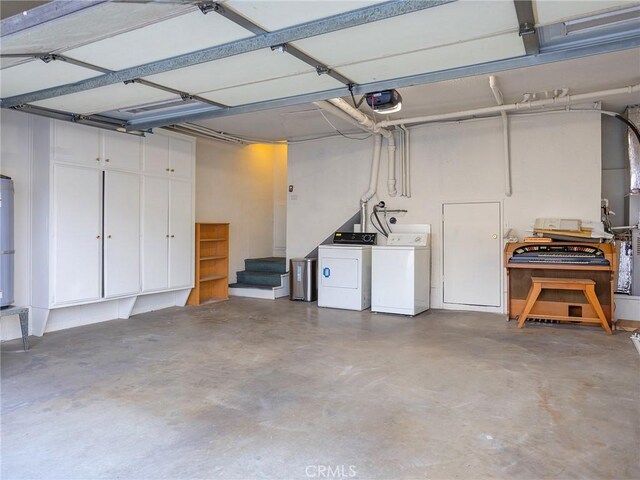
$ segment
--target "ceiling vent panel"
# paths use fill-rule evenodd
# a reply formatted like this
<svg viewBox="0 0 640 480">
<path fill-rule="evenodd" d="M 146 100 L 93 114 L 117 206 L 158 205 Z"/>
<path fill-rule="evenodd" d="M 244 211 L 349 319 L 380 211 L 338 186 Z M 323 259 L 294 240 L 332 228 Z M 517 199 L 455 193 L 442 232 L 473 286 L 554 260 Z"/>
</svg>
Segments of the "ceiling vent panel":
<svg viewBox="0 0 640 480">
<path fill-rule="evenodd" d="M 202 97 L 230 106 L 240 105 L 288 97 L 343 87 L 344 85 L 331 77 L 327 75 L 318 76 L 316 72 L 294 75 L 266 81 L 243 85 L 201 94 Z"/>
<path fill-rule="evenodd" d="M 640 2 L 636 1 L 602 0 L 578 1 L 538 0 L 534 2 L 534 10 L 538 24 L 545 25 L 575 18 L 577 18 L 640 4 Z"/>
<path fill-rule="evenodd" d="M 34 102 L 34 105 L 77 114 L 90 114 L 145 105 L 156 102 L 180 98 L 175 95 L 156 89 L 137 84 L 124 84 L 120 83 L 95 89 Z"/>
<path fill-rule="evenodd" d="M 365 83 L 402 77 L 429 72 L 439 71 L 469 65 L 473 65 L 506 58 L 517 57 L 525 54 L 523 43 L 517 33 L 509 33 L 501 35 L 419 51 L 343 66 L 339 66 L 336 70 L 358 83 Z"/>
<path fill-rule="evenodd" d="M 334 66 L 387 57 L 394 55 L 477 39 L 499 34 L 518 31 L 518 22 L 513 2 L 492 2 L 489 9 L 484 2 L 466 1 L 451 3 L 405 15 L 400 16 L 294 42 L 295 46 L 329 66 Z"/>
<path fill-rule="evenodd" d="M 99 75 L 100 73 L 60 61 L 52 61 L 46 63 L 38 59 L 7 68 L 0 71 L 0 96 L 3 98 L 75 82 Z"/>
<path fill-rule="evenodd" d="M 147 77 L 147 80 L 193 94 L 198 94 L 215 90 L 310 72 L 317 76 L 313 68 L 291 56 L 266 49 L 229 57 Z"/>
<path fill-rule="evenodd" d="M 198 9 L 196 11 L 176 17 L 71 50 L 64 53 L 69 57 L 113 70 L 119 70 L 215 46 L 253 36 L 250 32 L 219 15 L 211 14 L 203 15 Z"/>
<path fill-rule="evenodd" d="M 371 1 L 356 1 L 352 0 L 332 1 L 276 1 L 236 0 L 225 2 L 223 6 L 228 6 L 245 17 L 251 20 L 267 31 L 273 31 L 292 26 L 367 7 L 383 2 L 385 0 Z"/>
<path fill-rule="evenodd" d="M 170 2 L 164 3 L 137 3 L 107 2 L 30 28 L 14 34 L 2 37 L 0 52 L 5 53 L 42 52 L 47 53 L 58 52 L 108 37 L 192 10 L 193 6 Z"/>
</svg>

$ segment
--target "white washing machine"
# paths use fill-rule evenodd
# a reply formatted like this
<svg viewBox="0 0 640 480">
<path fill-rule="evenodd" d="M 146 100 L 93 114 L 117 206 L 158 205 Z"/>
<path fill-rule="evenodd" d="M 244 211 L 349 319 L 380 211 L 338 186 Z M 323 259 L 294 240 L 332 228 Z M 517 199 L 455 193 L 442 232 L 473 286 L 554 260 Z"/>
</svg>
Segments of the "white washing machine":
<svg viewBox="0 0 640 480">
<path fill-rule="evenodd" d="M 430 227 L 428 232 L 391 233 L 388 238 L 386 246 L 372 246 L 372 294 L 371 311 L 378 312 L 400 314 L 412 316 L 429 309 L 430 305 Z"/>
<path fill-rule="evenodd" d="M 371 307 L 371 269 L 372 247 L 360 245 L 320 245 L 318 256 L 318 306 L 361 311 Z"/>
</svg>

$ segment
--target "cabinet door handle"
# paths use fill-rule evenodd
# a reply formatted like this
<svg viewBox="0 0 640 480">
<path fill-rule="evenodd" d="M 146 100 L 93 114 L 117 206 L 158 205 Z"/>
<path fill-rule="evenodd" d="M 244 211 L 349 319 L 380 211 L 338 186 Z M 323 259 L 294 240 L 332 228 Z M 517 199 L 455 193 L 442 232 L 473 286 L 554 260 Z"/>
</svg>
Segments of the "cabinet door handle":
<svg viewBox="0 0 640 480">
<path fill-rule="evenodd" d="M 109 234 L 107 238 L 110 239 L 113 237 L 110 235 Z"/>
<path fill-rule="evenodd" d="M 174 169 L 170 169 L 170 172 L 175 172 L 175 170 Z"/>
<path fill-rule="evenodd" d="M 167 233 L 166 238 L 169 238 L 169 235 Z"/>
<path fill-rule="evenodd" d="M 100 158 L 98 157 L 96 157 L 96 161 L 99 162 L 100 162 Z"/>
<path fill-rule="evenodd" d="M 96 239 L 100 239 L 101 237 L 102 236 L 98 235 L 97 234 Z"/>
<path fill-rule="evenodd" d="M 108 157 L 106 160 L 105 158 L 105 162 L 110 162 L 110 160 Z"/>
<path fill-rule="evenodd" d="M 172 238 L 173 238 L 176 236 L 174 235 L 169 236 Z"/>
<path fill-rule="evenodd" d="M 168 172 L 171 170 L 168 168 L 164 169 Z"/>
</svg>

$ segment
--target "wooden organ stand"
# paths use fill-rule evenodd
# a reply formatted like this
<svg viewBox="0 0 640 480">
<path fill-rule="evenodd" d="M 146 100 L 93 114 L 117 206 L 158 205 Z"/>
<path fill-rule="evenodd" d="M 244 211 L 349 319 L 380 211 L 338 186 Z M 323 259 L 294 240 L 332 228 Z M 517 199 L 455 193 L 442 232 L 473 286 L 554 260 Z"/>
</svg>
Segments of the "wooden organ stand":
<svg viewBox="0 0 640 480">
<path fill-rule="evenodd" d="M 616 256 L 615 245 L 606 243 L 554 242 L 545 244 L 527 243 L 507 243 L 504 252 L 504 265 L 507 270 L 508 318 L 513 319 L 520 316 L 525 308 L 527 297 L 532 287 L 532 277 L 555 279 L 586 279 L 595 281 L 595 293 L 609 326 L 612 325 L 614 310 L 614 279 L 616 268 Z M 581 317 L 586 319 L 598 317 L 598 313 L 581 291 L 566 289 L 545 289 L 540 292 L 528 317 L 557 319 L 561 317 L 567 318 L 559 321 L 571 323 L 574 317 L 576 323 L 581 323 Z"/>
</svg>

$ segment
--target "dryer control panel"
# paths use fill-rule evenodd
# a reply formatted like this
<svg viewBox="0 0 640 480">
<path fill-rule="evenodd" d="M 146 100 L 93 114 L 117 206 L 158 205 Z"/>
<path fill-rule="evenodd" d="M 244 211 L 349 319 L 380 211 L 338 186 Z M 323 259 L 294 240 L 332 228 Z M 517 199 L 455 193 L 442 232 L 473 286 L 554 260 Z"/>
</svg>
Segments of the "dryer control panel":
<svg viewBox="0 0 640 480">
<path fill-rule="evenodd" d="M 392 233 L 388 236 L 387 243 L 388 246 L 428 246 L 428 234 L 424 233 Z"/>
<path fill-rule="evenodd" d="M 363 245 L 376 245 L 376 233 L 347 232 L 335 232 L 333 242 L 335 244 Z"/>
</svg>

